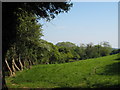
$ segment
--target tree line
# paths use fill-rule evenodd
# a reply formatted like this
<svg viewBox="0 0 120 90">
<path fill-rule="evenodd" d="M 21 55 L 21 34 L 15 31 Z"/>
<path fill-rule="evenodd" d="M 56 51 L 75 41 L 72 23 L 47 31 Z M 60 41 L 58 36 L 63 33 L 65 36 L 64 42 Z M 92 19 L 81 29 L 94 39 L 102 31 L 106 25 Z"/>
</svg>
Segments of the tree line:
<svg viewBox="0 0 120 90">
<path fill-rule="evenodd" d="M 5 60 L 7 66 L 6 68 L 7 74 L 11 75 L 9 76 L 14 76 L 17 70 L 18 71 L 23 71 L 21 70 L 31 68 L 32 65 L 45 64 L 56 64 L 70 62 L 92 58 L 98 58 L 96 57 L 106 56 L 112 54 L 114 52 L 108 42 L 102 42 L 101 44 L 95 45 L 94 45 L 91 43 L 84 45 L 86 44 L 82 44 L 79 46 L 75 45 L 74 43 L 68 42 L 60 42 L 55 45 L 51 43 L 41 39 L 37 39 L 39 40 L 36 42 L 27 40 L 26 38 L 30 38 L 30 35 L 28 35 L 27 37 L 22 36 L 22 39 L 20 36 L 21 42 L 20 40 L 13 44 L 9 50 L 7 52 Z M 21 35 L 23 33 L 22 31 Z M 32 40 L 31 38 L 30 40 Z"/>
</svg>

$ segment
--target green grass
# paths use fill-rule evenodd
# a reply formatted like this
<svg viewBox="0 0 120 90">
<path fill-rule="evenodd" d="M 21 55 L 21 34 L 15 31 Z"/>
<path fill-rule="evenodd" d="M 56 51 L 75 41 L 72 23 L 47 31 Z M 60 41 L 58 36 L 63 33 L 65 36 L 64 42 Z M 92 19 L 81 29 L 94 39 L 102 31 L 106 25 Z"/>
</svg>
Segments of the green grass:
<svg viewBox="0 0 120 90">
<path fill-rule="evenodd" d="M 22 71 L 23 72 L 17 72 L 17 73 L 15 77 L 10 77 L 6 78 L 7 84 L 9 88 L 68 88 L 104 88 L 109 88 L 120 87 L 120 82 L 117 81 L 120 80 L 120 72 L 118 72 L 118 68 L 120 68 L 120 60 L 118 59 L 117 58 L 117 53 L 116 55 L 112 55 L 98 58 L 91 59 L 78 61 L 74 62 L 67 63 L 61 64 L 57 64 L 41 65 L 33 66 L 31 69 Z"/>
</svg>

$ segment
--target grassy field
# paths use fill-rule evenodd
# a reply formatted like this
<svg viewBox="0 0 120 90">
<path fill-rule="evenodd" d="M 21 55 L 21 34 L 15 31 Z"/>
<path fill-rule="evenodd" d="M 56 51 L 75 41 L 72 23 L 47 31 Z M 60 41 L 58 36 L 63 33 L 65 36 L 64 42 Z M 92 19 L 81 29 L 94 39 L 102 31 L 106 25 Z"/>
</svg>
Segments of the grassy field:
<svg viewBox="0 0 120 90">
<path fill-rule="evenodd" d="M 91 59 L 78 61 L 74 62 L 67 63 L 61 64 L 57 64 L 41 65 L 33 66 L 31 69 L 22 71 L 23 72 L 17 72 L 16 76 L 14 77 L 8 77 L 6 78 L 7 84 L 9 88 L 104 88 L 109 88 L 120 87 L 120 82 L 117 81 L 120 80 L 120 73 L 118 70 L 120 67 L 120 61 L 117 57 L 117 53 L 116 55 L 112 55 L 98 58 Z"/>
</svg>

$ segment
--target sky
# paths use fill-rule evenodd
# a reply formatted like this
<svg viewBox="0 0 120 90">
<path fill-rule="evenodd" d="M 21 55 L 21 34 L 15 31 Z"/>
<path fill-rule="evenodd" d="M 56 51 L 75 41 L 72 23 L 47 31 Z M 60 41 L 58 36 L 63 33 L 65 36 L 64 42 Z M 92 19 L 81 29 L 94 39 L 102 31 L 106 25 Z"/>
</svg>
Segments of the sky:
<svg viewBox="0 0 120 90">
<path fill-rule="evenodd" d="M 60 14 L 56 16 L 57 17 L 49 22 L 47 22 L 43 20 L 40 21 L 41 24 L 43 24 L 43 35 L 45 35 L 41 38 L 48 41 L 49 42 L 53 42 L 51 43 L 55 44 L 59 42 L 64 42 L 68 41 L 74 43 L 79 46 L 82 43 L 87 44 L 91 42 L 94 44 L 97 44 L 103 41 L 108 41 L 113 48 L 118 48 L 118 3 L 116 2 L 73 2 L 73 6 L 68 13 L 60 13 Z"/>
</svg>

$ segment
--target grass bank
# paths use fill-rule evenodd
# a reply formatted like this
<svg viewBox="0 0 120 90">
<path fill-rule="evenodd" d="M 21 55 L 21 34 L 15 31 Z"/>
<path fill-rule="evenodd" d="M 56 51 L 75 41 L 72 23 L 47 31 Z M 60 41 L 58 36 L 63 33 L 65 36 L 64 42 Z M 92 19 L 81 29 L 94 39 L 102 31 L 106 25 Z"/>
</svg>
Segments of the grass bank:
<svg viewBox="0 0 120 90">
<path fill-rule="evenodd" d="M 57 64 L 41 65 L 33 66 L 31 69 L 22 71 L 23 72 L 17 72 L 17 75 L 14 77 L 10 77 L 6 78 L 7 84 L 9 88 L 67 88 L 104 88 L 109 88 L 120 87 L 120 82 L 117 81 L 120 80 L 120 73 L 118 70 L 120 67 L 120 59 L 117 58 L 117 54 L 115 55 L 111 55 L 103 57 L 91 59 L 78 61 L 77 62 L 73 62 L 61 64 Z"/>
</svg>

